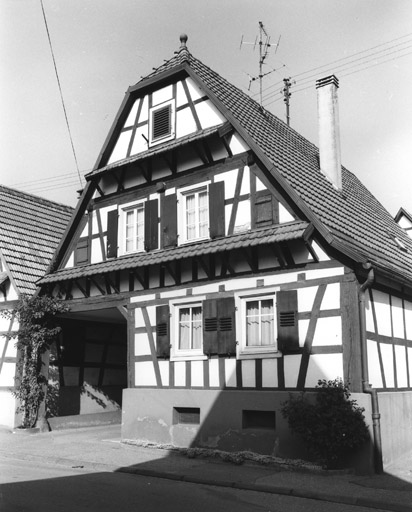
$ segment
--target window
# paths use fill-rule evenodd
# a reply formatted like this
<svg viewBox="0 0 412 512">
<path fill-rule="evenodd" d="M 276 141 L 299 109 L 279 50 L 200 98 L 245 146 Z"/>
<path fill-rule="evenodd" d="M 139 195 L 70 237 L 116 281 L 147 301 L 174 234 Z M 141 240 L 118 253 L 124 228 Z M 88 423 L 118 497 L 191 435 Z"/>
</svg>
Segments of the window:
<svg viewBox="0 0 412 512">
<path fill-rule="evenodd" d="M 190 242 L 209 238 L 209 194 L 207 184 L 196 189 L 182 190 L 180 193 L 180 224 L 179 233 L 181 237 L 181 242 Z"/>
<path fill-rule="evenodd" d="M 239 341 L 238 354 L 239 358 L 258 357 L 272 357 L 278 353 L 277 337 L 278 333 L 276 311 L 276 296 L 273 291 L 269 294 L 261 295 L 262 291 L 256 291 L 246 295 L 236 297 L 236 305 L 239 313 L 237 316 L 237 329 Z"/>
<path fill-rule="evenodd" d="M 122 253 L 125 254 L 142 251 L 144 250 L 145 226 L 145 214 L 144 203 L 140 203 L 132 206 L 128 206 L 123 208 L 121 213 L 122 219 L 123 236 Z"/>
<path fill-rule="evenodd" d="M 154 107 L 150 111 L 149 141 L 151 145 L 153 145 L 173 139 L 175 136 L 175 115 L 174 100 L 170 100 Z"/>
<path fill-rule="evenodd" d="M 189 300 L 181 300 L 177 303 L 171 305 L 172 338 L 171 342 L 172 348 L 172 358 L 177 360 L 200 359 L 206 358 L 203 349 L 203 303 L 199 297 L 197 301 Z"/>
</svg>

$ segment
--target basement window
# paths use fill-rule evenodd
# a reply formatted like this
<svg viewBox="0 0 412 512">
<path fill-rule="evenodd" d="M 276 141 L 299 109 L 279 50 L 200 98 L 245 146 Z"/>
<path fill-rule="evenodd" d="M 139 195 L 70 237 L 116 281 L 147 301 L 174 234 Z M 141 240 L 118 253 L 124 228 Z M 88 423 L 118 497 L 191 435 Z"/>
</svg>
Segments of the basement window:
<svg viewBox="0 0 412 512">
<path fill-rule="evenodd" d="M 182 407 L 174 407 L 173 412 L 173 424 L 177 424 L 196 425 L 200 424 L 200 408 Z"/>
<path fill-rule="evenodd" d="M 151 146 L 173 139 L 175 136 L 175 107 L 174 100 L 170 100 L 150 109 L 149 128 L 149 142 Z"/>
<path fill-rule="evenodd" d="M 242 429 L 256 429 L 275 430 L 276 426 L 276 415 L 275 411 L 249 410 L 242 410 Z"/>
</svg>

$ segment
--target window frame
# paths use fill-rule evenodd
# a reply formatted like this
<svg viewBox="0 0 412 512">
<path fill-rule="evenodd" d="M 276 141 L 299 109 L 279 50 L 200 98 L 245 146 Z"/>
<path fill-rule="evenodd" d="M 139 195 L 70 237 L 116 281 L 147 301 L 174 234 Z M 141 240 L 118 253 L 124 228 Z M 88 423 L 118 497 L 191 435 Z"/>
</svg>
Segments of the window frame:
<svg viewBox="0 0 412 512">
<path fill-rule="evenodd" d="M 145 209 L 146 197 L 139 200 L 119 206 L 120 235 L 119 252 L 119 256 L 134 254 L 138 253 L 145 252 L 145 226 L 146 220 Z M 143 212 L 142 232 L 142 242 L 141 246 L 128 251 L 126 247 L 127 239 L 126 233 L 127 225 L 126 221 L 127 219 L 127 213 L 136 209 L 141 208 Z"/>
<path fill-rule="evenodd" d="M 207 356 L 204 352 L 204 340 L 203 331 L 204 327 L 203 322 L 203 301 L 205 300 L 205 296 L 193 296 L 171 302 L 170 304 L 171 326 L 170 330 L 171 334 L 171 349 L 170 360 L 173 361 L 201 360 L 206 360 Z M 201 347 L 197 349 L 179 349 L 179 314 L 180 310 L 188 307 L 200 307 L 201 309 L 200 313 L 201 323 Z"/>
<path fill-rule="evenodd" d="M 195 185 L 191 185 L 187 187 L 181 188 L 177 191 L 178 209 L 178 245 L 192 243 L 210 239 L 210 195 L 209 186 L 211 182 L 207 181 Z M 198 194 L 203 191 L 206 191 L 207 195 L 206 201 L 207 205 L 207 235 L 203 236 L 199 235 L 200 220 L 199 217 L 199 205 L 196 206 L 196 230 L 197 228 L 196 237 L 187 239 L 187 217 L 186 198 L 192 194 Z"/>
<path fill-rule="evenodd" d="M 149 128 L 149 147 L 174 139 L 176 135 L 176 103 L 174 98 L 171 99 L 163 102 L 154 106 L 149 109 L 149 122 L 148 120 Z M 154 137 L 153 130 L 154 132 L 154 114 L 158 111 L 167 107 L 170 106 L 170 131 L 168 134 L 158 137 Z"/>
<path fill-rule="evenodd" d="M 279 287 L 274 288 L 269 288 L 246 291 L 235 294 L 236 316 L 236 330 L 238 342 L 237 349 L 237 359 L 243 359 L 275 358 L 283 356 L 278 347 L 277 302 L 276 295 L 279 291 Z M 273 300 L 273 331 L 274 343 L 270 345 L 258 346 L 247 346 L 246 306 L 247 302 L 267 300 L 268 299 Z"/>
</svg>

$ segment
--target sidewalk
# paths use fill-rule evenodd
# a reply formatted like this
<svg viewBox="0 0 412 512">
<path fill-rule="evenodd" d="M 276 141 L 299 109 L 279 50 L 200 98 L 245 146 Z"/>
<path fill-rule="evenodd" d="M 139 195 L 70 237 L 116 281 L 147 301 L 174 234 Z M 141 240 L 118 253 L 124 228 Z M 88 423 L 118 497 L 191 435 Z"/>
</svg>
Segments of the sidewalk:
<svg viewBox="0 0 412 512">
<path fill-rule="evenodd" d="M 240 466 L 211 459 L 190 458 L 175 452 L 125 444 L 120 442 L 120 425 L 109 426 L 66 430 L 33 435 L 13 433 L 8 429 L 0 427 L 0 456 L 3 460 L 12 459 L 31 461 L 41 461 L 47 464 L 60 465 L 83 469 L 96 472 L 117 471 L 203 484 L 251 490 L 367 507 L 397 512 L 412 511 L 412 456 L 391 467 L 385 475 L 359 476 L 342 472 L 292 471 L 255 464 L 244 464 Z"/>
</svg>

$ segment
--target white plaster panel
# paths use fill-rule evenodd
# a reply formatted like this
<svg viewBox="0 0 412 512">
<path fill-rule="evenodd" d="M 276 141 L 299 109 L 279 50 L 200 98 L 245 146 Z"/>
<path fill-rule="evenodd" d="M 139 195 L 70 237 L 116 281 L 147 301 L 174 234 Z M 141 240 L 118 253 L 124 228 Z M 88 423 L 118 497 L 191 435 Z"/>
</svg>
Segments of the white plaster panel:
<svg viewBox="0 0 412 512">
<path fill-rule="evenodd" d="M 377 322 L 378 329 L 378 333 L 382 335 L 392 336 L 390 311 L 389 294 L 385 293 L 375 290 L 373 290 L 373 299 L 374 303 Z"/>
<path fill-rule="evenodd" d="M 8 331 L 9 329 L 11 320 L 7 318 L 3 317 L 0 313 L 0 331 Z M 17 321 L 13 327 L 15 329 L 17 329 Z"/>
<path fill-rule="evenodd" d="M 173 98 L 173 85 L 169 85 L 152 93 L 152 106 L 155 106 L 160 104 Z"/>
<path fill-rule="evenodd" d="M 156 325 L 156 306 L 155 305 L 147 307 L 147 311 L 149 319 L 150 324 L 152 327 Z"/>
<path fill-rule="evenodd" d="M 64 267 L 65 268 L 72 268 L 74 265 L 74 253 L 72 252 L 69 257 Z"/>
<path fill-rule="evenodd" d="M 408 301 L 404 301 L 405 318 L 406 336 L 407 340 L 412 340 L 412 302 Z"/>
<path fill-rule="evenodd" d="M 149 361 L 140 361 L 135 363 L 135 386 L 156 386 L 156 379 L 153 362 Z"/>
<path fill-rule="evenodd" d="M 209 383 L 210 387 L 218 387 L 220 386 L 219 375 L 219 360 L 217 359 L 210 359 L 209 362 Z"/>
<path fill-rule="evenodd" d="M 218 290 L 218 283 L 213 283 L 215 284 L 209 284 L 198 287 L 197 287 L 193 290 L 195 295 L 193 296 L 196 296 L 202 294 L 217 292 Z"/>
<path fill-rule="evenodd" d="M 229 199 L 234 197 L 235 190 L 238 172 L 238 169 L 232 169 L 234 170 L 227 171 L 219 174 L 214 177 L 214 182 L 219 182 L 224 181 L 225 185 L 224 190 L 225 188 L 225 199 Z"/>
<path fill-rule="evenodd" d="M 81 231 L 80 237 L 87 237 L 88 235 L 89 228 L 88 225 L 88 221 L 87 221 L 83 228 L 82 233 Z"/>
<path fill-rule="evenodd" d="M 176 107 L 179 107 L 188 103 L 187 97 L 185 92 L 181 81 L 178 81 L 176 85 Z"/>
<path fill-rule="evenodd" d="M 168 291 L 162 292 L 160 293 L 161 298 L 176 298 L 184 296 L 187 294 L 186 289 L 181 289 L 179 290 Z"/>
<path fill-rule="evenodd" d="M 279 203 L 279 223 L 281 224 L 291 222 L 295 220 L 295 219 L 289 212 L 282 204 L 283 203 Z"/>
<path fill-rule="evenodd" d="M 143 99 L 143 103 L 141 111 L 138 122 L 140 123 L 148 121 L 148 114 L 149 110 L 148 105 L 148 96 L 145 96 Z"/>
<path fill-rule="evenodd" d="M 367 340 L 368 369 L 369 375 L 369 381 L 371 385 L 375 388 L 383 388 L 383 382 L 380 367 L 378 352 L 377 343 L 371 340 Z"/>
<path fill-rule="evenodd" d="M 380 345 L 382 357 L 385 378 L 387 387 L 394 387 L 395 383 L 394 378 L 394 371 L 393 350 L 392 345 L 386 344 L 381 343 Z"/>
<path fill-rule="evenodd" d="M 327 285 L 321 307 L 322 310 L 331 309 L 340 309 L 340 283 L 332 283 Z"/>
<path fill-rule="evenodd" d="M 196 101 L 196 100 L 201 98 L 205 95 L 204 94 L 202 90 L 191 78 L 186 78 L 186 83 L 188 87 L 189 93 L 191 97 L 192 101 Z"/>
<path fill-rule="evenodd" d="M 148 337 L 146 333 L 135 333 L 135 345 L 134 352 L 135 356 L 149 355 L 151 354 L 150 345 Z"/>
<path fill-rule="evenodd" d="M 299 334 L 299 346 L 303 348 L 304 344 L 306 338 L 310 320 L 308 319 L 302 319 L 304 320 L 299 320 L 298 324 Z"/>
<path fill-rule="evenodd" d="M 312 248 L 320 261 L 329 261 L 330 259 L 328 256 L 318 244 L 314 241 L 312 243 Z"/>
<path fill-rule="evenodd" d="M 15 363 L 8 362 L 4 362 L 1 369 L 0 376 L 0 386 L 14 386 L 14 380 L 16 365 Z"/>
<path fill-rule="evenodd" d="M 203 361 L 192 361 L 191 364 L 191 386 L 194 387 L 202 387 L 204 386 L 204 382 Z"/>
<path fill-rule="evenodd" d="M 268 190 L 267 189 L 267 188 L 263 183 L 257 176 L 256 179 L 256 191 Z"/>
<path fill-rule="evenodd" d="M 175 386 L 186 386 L 186 364 L 184 361 L 174 362 L 174 381 Z"/>
<path fill-rule="evenodd" d="M 277 359 L 262 359 L 262 388 L 269 387 L 278 387 L 278 372 Z"/>
<path fill-rule="evenodd" d="M 326 277 L 330 277 L 339 276 L 344 274 L 344 267 L 335 267 L 333 268 L 319 269 L 308 271 L 306 273 L 306 279 L 308 280 L 313 279 L 317 279 Z"/>
<path fill-rule="evenodd" d="M 373 312 L 369 294 L 367 292 L 365 295 L 365 306 L 366 326 L 366 330 L 370 332 L 375 332 L 375 327 L 374 323 Z"/>
<path fill-rule="evenodd" d="M 16 346 L 17 338 L 13 339 L 10 339 L 7 346 L 5 354 L 5 357 L 16 357 L 17 355 L 17 348 Z"/>
<path fill-rule="evenodd" d="M 135 134 L 133 142 L 131 152 L 131 156 L 145 151 L 148 149 L 148 145 L 147 140 L 149 135 L 148 130 L 148 123 L 137 128 Z"/>
<path fill-rule="evenodd" d="M 397 383 L 398 387 L 407 387 L 408 383 L 407 382 L 407 372 L 406 359 L 407 355 L 406 352 L 405 347 L 397 345 L 395 347 L 396 369 L 397 379 Z"/>
<path fill-rule="evenodd" d="M 126 158 L 128 146 L 131 138 L 132 130 L 127 130 L 126 132 L 122 132 L 119 136 L 115 146 L 108 162 L 109 164 L 125 158 Z"/>
<path fill-rule="evenodd" d="M 97 263 L 103 261 L 100 239 L 92 239 L 91 248 L 91 263 Z"/>
<path fill-rule="evenodd" d="M 127 119 L 124 125 L 124 127 L 126 127 L 133 126 L 136 118 L 138 108 L 140 101 L 140 99 L 137 99 L 134 103 L 130 111 Z"/>
<path fill-rule="evenodd" d="M 403 340 L 405 333 L 404 329 L 403 310 L 402 299 L 398 298 L 399 297 L 392 296 L 392 313 L 393 333 L 394 337 L 402 338 Z"/>
<path fill-rule="evenodd" d="M 150 301 L 154 300 L 156 297 L 156 295 L 154 294 L 150 294 L 146 295 L 139 295 L 130 298 L 130 302 L 135 303 Z"/>
<path fill-rule="evenodd" d="M 144 320 L 141 308 L 136 308 L 135 311 L 135 327 L 137 328 L 146 326 L 145 325 Z"/>
<path fill-rule="evenodd" d="M 256 387 L 256 377 L 255 364 L 255 360 L 243 360 L 241 361 L 242 367 L 242 386 L 245 387 L 252 387 L 252 388 Z"/>
<path fill-rule="evenodd" d="M 305 387 L 314 387 L 318 384 L 318 380 L 321 379 L 332 380 L 336 378 L 343 378 L 343 369 L 342 354 L 317 354 L 310 356 L 307 374 L 306 378 Z"/>
<path fill-rule="evenodd" d="M 317 322 L 316 327 L 313 343 L 314 346 L 337 345 L 341 345 L 342 341 L 342 336 L 341 317 L 327 317 L 325 318 L 319 318 Z"/>
<path fill-rule="evenodd" d="M 3 425 L 12 428 L 15 426 L 15 415 L 16 403 L 15 399 L 8 389 L 4 391 L 0 391 L 0 401 L 1 405 L 0 410 L 0 425 Z"/>
<path fill-rule="evenodd" d="M 301 355 L 285 355 L 284 358 L 284 366 L 285 382 L 285 386 L 289 388 L 296 388 L 300 365 L 301 359 Z"/>
<path fill-rule="evenodd" d="M 233 359 L 225 359 L 225 381 L 227 387 L 236 387 L 237 383 L 236 376 L 236 359 L 232 358 Z"/>
<path fill-rule="evenodd" d="M 251 218 L 250 199 L 238 202 L 238 207 L 236 215 L 234 230 L 235 234 L 237 232 L 246 231 L 250 229 L 251 225 Z"/>
<path fill-rule="evenodd" d="M 241 137 L 236 134 L 233 134 L 230 141 L 229 146 L 231 150 L 233 155 L 240 154 L 245 152 L 249 150 L 249 148 L 246 144 Z"/>
<path fill-rule="evenodd" d="M 314 301 L 318 289 L 317 285 L 316 287 L 307 287 L 298 289 L 298 306 L 300 312 L 311 312 L 313 307 Z"/>
<path fill-rule="evenodd" d="M 188 107 L 181 110 L 176 113 L 176 137 L 179 138 L 197 131 L 196 123 L 190 108 Z"/>
<path fill-rule="evenodd" d="M 170 386 L 169 385 L 169 369 L 170 365 L 168 360 L 159 360 L 159 367 L 162 385 L 166 387 Z"/>
<path fill-rule="evenodd" d="M 198 104 L 195 106 L 198 117 L 203 130 L 204 129 L 222 124 L 226 120 L 213 105 L 210 100 L 208 100 Z"/>
<path fill-rule="evenodd" d="M 242 195 L 245 194 L 249 194 L 250 192 L 250 170 L 248 166 L 245 166 L 244 168 L 240 194 Z"/>
<path fill-rule="evenodd" d="M 409 375 L 410 383 L 412 383 L 412 349 L 411 347 L 407 347 L 408 360 L 409 370 Z"/>
</svg>

